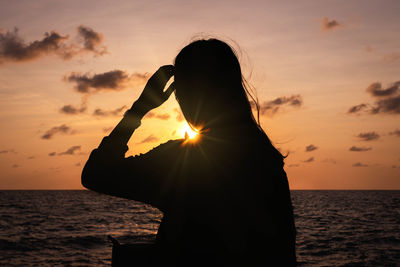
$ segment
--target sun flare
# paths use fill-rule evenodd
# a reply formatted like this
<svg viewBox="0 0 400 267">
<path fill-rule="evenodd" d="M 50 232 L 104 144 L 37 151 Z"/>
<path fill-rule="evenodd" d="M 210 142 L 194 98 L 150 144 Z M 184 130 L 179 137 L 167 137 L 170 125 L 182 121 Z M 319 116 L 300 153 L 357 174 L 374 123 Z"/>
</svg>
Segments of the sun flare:
<svg viewBox="0 0 400 267">
<path fill-rule="evenodd" d="M 180 129 L 180 133 L 183 138 L 185 138 L 187 132 L 187 134 L 189 139 L 195 139 L 198 134 L 194 128 L 194 130 L 187 124 L 186 124 Z"/>
</svg>

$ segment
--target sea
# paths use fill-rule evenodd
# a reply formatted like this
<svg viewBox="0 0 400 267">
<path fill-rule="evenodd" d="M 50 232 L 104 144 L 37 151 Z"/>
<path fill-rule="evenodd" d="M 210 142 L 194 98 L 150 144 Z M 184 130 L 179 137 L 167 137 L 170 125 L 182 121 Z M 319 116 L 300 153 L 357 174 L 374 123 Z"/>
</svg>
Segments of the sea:
<svg viewBox="0 0 400 267">
<path fill-rule="evenodd" d="M 134 243 L 153 242 L 163 214 L 153 207 L 134 201 L 108 196 L 85 190 L 66 190 L 64 191 L 0 191 L 0 266 L 110 266 L 111 262 L 112 243 L 108 239 L 109 235 L 123 243 Z M 297 231 L 297 258 L 299 266 L 400 266 L 400 191 L 322 191 L 296 190 L 291 192 Z"/>
</svg>

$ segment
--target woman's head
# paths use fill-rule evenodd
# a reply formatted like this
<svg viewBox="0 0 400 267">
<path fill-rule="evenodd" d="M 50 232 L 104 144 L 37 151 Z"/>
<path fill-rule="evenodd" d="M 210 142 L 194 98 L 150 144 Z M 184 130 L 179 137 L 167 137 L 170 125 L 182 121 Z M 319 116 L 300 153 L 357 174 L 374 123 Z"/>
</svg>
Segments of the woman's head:
<svg viewBox="0 0 400 267">
<path fill-rule="evenodd" d="M 231 47 L 226 43 L 216 39 L 210 39 L 195 41 L 183 48 L 177 56 L 175 60 L 175 94 L 187 121 L 196 128 L 204 128 L 216 127 L 239 120 L 247 119 L 254 120 L 243 82 L 240 65 L 237 56 Z"/>
<path fill-rule="evenodd" d="M 232 126 L 239 124 L 243 124 L 247 127 L 250 123 L 257 127 L 263 134 L 272 154 L 283 163 L 283 158 L 279 151 L 273 146 L 268 137 L 254 118 L 250 103 L 247 97 L 247 91 L 238 59 L 233 49 L 226 43 L 216 39 L 209 39 L 195 41 L 183 48 L 177 56 L 175 60 L 175 74 L 174 72 L 175 94 L 176 98 L 180 105 L 183 113 L 187 121 L 197 129 L 210 129 L 217 128 L 230 131 Z M 259 107 L 257 101 L 250 95 L 257 108 Z"/>
</svg>

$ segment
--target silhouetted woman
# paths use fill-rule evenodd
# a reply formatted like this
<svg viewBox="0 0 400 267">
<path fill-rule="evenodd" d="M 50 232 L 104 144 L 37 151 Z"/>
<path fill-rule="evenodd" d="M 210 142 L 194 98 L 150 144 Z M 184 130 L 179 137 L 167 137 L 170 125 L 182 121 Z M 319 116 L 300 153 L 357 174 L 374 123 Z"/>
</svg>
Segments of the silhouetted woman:
<svg viewBox="0 0 400 267">
<path fill-rule="evenodd" d="M 175 59 L 175 65 L 163 66 L 150 78 L 139 99 L 135 102 L 109 136 L 104 138 L 98 148 L 93 151 L 83 170 L 82 183 L 86 188 L 111 195 L 144 202 L 160 209 L 164 215 L 157 234 L 156 244 L 150 252 L 152 261 L 190 266 L 218 263 L 223 264 L 234 264 L 241 263 L 247 266 L 290 266 L 296 265 L 295 248 L 295 229 L 289 189 L 282 156 L 273 145 L 254 118 L 238 60 L 232 48 L 221 40 L 210 39 L 195 41 L 182 49 Z M 125 153 L 128 149 L 127 142 L 145 114 L 165 102 L 173 91 L 187 122 L 200 132 L 194 141 L 186 139 L 169 141 L 142 155 L 125 158 Z M 164 91 L 165 85 L 173 75 L 175 80 L 168 89 Z"/>
</svg>

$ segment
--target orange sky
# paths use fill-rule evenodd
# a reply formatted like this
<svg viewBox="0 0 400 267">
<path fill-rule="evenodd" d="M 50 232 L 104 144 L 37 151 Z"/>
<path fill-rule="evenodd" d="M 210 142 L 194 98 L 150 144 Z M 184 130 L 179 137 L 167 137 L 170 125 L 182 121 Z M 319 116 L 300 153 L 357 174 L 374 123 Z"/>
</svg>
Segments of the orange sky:
<svg viewBox="0 0 400 267">
<path fill-rule="evenodd" d="M 228 1 L 97 1 L 41 1 L 1 1 L 0 7 L 0 189 L 80 189 L 80 172 L 90 152 L 120 119 L 125 108 L 131 105 L 140 93 L 147 79 L 159 66 L 172 63 L 175 56 L 194 37 L 210 35 L 226 41 L 240 50 L 240 59 L 245 76 L 256 89 L 264 111 L 261 117 L 262 126 L 275 144 L 288 156 L 285 161 L 291 189 L 400 189 L 400 28 L 400 1 L 392 1 L 336 1 Z M 130 141 L 128 155 L 143 153 L 169 139 L 181 138 L 185 122 L 179 119 L 180 111 L 173 95 L 165 104 L 146 117 Z"/>
</svg>

